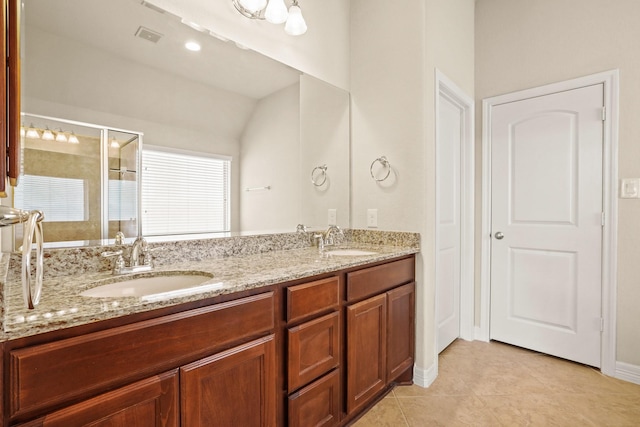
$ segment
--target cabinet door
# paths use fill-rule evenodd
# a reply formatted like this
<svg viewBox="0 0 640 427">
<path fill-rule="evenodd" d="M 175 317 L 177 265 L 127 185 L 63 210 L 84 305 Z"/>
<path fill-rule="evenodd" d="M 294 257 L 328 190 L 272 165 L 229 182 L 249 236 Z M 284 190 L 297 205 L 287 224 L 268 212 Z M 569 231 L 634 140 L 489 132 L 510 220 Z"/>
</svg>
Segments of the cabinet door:
<svg viewBox="0 0 640 427">
<path fill-rule="evenodd" d="M 292 392 L 307 383 L 338 366 L 340 357 L 339 313 L 335 312 L 308 322 L 288 330 L 288 391 Z"/>
<path fill-rule="evenodd" d="M 340 378 L 339 371 L 337 369 L 328 374 L 295 393 L 289 397 L 289 427 L 312 427 L 333 426 L 338 424 L 340 412 Z"/>
<path fill-rule="evenodd" d="M 386 294 L 382 294 L 347 307 L 347 412 L 350 413 L 369 402 L 369 399 L 386 386 L 386 315 L 387 311 L 386 300 Z"/>
<path fill-rule="evenodd" d="M 178 427 L 178 382 L 177 369 L 170 372 L 131 384 L 53 413 L 32 422 L 21 424 L 21 427 L 59 427 L 80 426 L 103 427 L 125 427 L 129 426 L 152 427 Z"/>
<path fill-rule="evenodd" d="M 408 369 L 412 367 L 414 360 L 415 334 L 414 330 L 415 304 L 415 281 L 408 284 L 387 292 L 388 315 L 387 322 L 387 382 L 391 382 L 397 378 Z"/>
<path fill-rule="evenodd" d="M 208 427 L 223 426 L 271 427 L 276 425 L 276 375 L 274 335 L 270 335 L 190 364 L 180 369 L 181 427 Z"/>
</svg>

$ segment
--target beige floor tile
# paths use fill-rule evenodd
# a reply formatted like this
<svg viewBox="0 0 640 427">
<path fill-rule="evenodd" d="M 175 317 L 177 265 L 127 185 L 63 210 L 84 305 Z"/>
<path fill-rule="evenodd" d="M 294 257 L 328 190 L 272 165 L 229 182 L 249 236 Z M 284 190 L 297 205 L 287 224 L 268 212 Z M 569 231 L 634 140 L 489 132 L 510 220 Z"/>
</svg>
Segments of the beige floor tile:
<svg viewBox="0 0 640 427">
<path fill-rule="evenodd" d="M 480 398 L 488 407 L 503 426 L 539 426 L 543 427 L 566 426 L 596 426 L 586 416 L 570 407 L 568 402 L 564 401 L 567 395 L 544 394 L 536 394 L 532 395 L 494 396 L 481 396 Z"/>
<path fill-rule="evenodd" d="M 463 426 L 496 426 L 500 425 L 497 419 L 493 416 L 491 412 L 477 396 L 428 396 L 424 397 L 410 397 L 399 398 L 397 399 L 410 427 L 441 426 L 452 427 Z"/>
<path fill-rule="evenodd" d="M 378 403 L 361 418 L 352 425 L 354 427 L 402 427 L 407 426 L 404 416 L 397 402 L 396 398 L 392 395 L 388 395 Z"/>
<path fill-rule="evenodd" d="M 595 425 L 603 427 L 636 427 L 640 425 L 640 396 L 635 394 L 631 395 L 619 394 L 602 395 L 596 394 L 574 394 L 566 396 L 566 400 L 575 412 L 583 414 L 587 419 Z"/>
<path fill-rule="evenodd" d="M 493 366 L 481 368 L 474 375 L 470 375 L 464 380 L 476 395 L 514 395 L 547 393 L 551 391 L 545 384 L 531 374 L 527 368 L 519 365 L 512 365 L 508 366 Z"/>
</svg>

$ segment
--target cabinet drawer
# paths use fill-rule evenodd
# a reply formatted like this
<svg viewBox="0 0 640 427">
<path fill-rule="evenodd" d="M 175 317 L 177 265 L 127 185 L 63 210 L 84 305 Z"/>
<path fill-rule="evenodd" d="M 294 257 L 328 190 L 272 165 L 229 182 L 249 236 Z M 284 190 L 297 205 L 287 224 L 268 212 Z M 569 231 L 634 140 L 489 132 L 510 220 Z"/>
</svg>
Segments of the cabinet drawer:
<svg viewBox="0 0 640 427">
<path fill-rule="evenodd" d="M 340 371 L 336 369 L 330 373 L 294 394 L 289 397 L 289 421 L 288 425 L 291 427 L 302 427 L 313 426 L 317 427 L 338 425 L 340 412 Z"/>
<path fill-rule="evenodd" d="M 158 375 L 115 390 L 61 410 L 51 413 L 40 419 L 20 425 L 20 427 L 54 427 L 110 425 L 137 426 L 154 426 L 175 427 L 179 426 L 178 411 L 178 380 L 177 369 L 170 372 Z"/>
<path fill-rule="evenodd" d="M 288 287 L 287 290 L 287 322 L 292 322 L 308 316 L 330 310 L 339 306 L 339 277 L 332 277 L 330 278 Z"/>
<path fill-rule="evenodd" d="M 290 392 L 307 383 L 338 366 L 340 358 L 339 312 L 335 312 L 302 324 L 288 330 L 288 388 Z"/>
<path fill-rule="evenodd" d="M 10 353 L 10 411 L 12 418 L 33 411 L 41 411 L 52 406 L 93 395 L 105 389 L 117 386 L 173 368 L 236 342 L 244 338 L 257 336 L 274 329 L 274 292 L 266 293 L 141 322 L 46 344 L 15 350 Z"/>
<path fill-rule="evenodd" d="M 414 256 L 410 258 L 404 259 L 373 267 L 364 269 L 347 274 L 347 300 L 352 301 L 364 298 L 381 293 L 387 290 L 414 280 L 415 276 L 415 263 Z"/>
</svg>

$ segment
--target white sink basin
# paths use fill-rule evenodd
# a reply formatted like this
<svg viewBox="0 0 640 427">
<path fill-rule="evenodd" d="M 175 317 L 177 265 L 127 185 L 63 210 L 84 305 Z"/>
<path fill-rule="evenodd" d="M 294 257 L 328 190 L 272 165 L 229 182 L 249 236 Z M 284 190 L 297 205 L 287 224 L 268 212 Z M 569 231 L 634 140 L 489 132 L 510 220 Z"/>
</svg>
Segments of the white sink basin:
<svg viewBox="0 0 640 427">
<path fill-rule="evenodd" d="M 338 249 L 334 250 L 326 251 L 327 255 L 346 256 L 356 256 L 373 255 L 377 253 L 377 252 L 363 250 L 355 249 Z"/>
<path fill-rule="evenodd" d="M 209 281 L 213 278 L 212 274 L 201 272 L 164 272 L 157 275 L 128 278 L 123 277 L 122 280 L 93 287 L 81 293 L 82 296 L 103 298 L 108 297 L 137 297 L 147 301 L 153 301 L 179 297 L 201 293 L 217 289 L 222 287 L 222 283 L 204 283 Z"/>
</svg>

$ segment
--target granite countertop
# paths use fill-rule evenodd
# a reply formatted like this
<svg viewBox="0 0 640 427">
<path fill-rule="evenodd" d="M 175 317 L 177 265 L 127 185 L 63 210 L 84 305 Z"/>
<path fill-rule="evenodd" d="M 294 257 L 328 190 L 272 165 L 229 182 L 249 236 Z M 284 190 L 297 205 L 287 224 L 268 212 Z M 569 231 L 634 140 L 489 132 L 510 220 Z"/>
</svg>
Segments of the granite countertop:
<svg viewBox="0 0 640 427">
<path fill-rule="evenodd" d="M 9 271 L 4 284 L 4 308 L 2 330 L 0 334 L 0 341 L 4 341 L 146 311 L 256 288 L 390 259 L 419 252 L 419 248 L 412 246 L 357 244 L 348 247 L 376 252 L 368 255 L 346 256 L 331 255 L 330 249 L 321 254 L 316 247 L 270 251 L 262 253 L 176 262 L 172 264 L 165 264 L 153 270 L 154 275 L 179 271 L 208 273 L 214 276 L 202 284 L 217 284 L 213 290 L 191 295 L 155 300 L 144 300 L 138 297 L 101 298 L 81 296 L 81 292 L 97 286 L 119 280 L 123 280 L 125 276 L 114 276 L 109 272 L 89 273 L 65 275 L 54 273 L 48 275 L 46 270 L 40 303 L 32 310 L 26 309 L 23 300 L 19 273 Z M 144 272 L 126 275 L 130 278 L 146 274 Z"/>
</svg>

